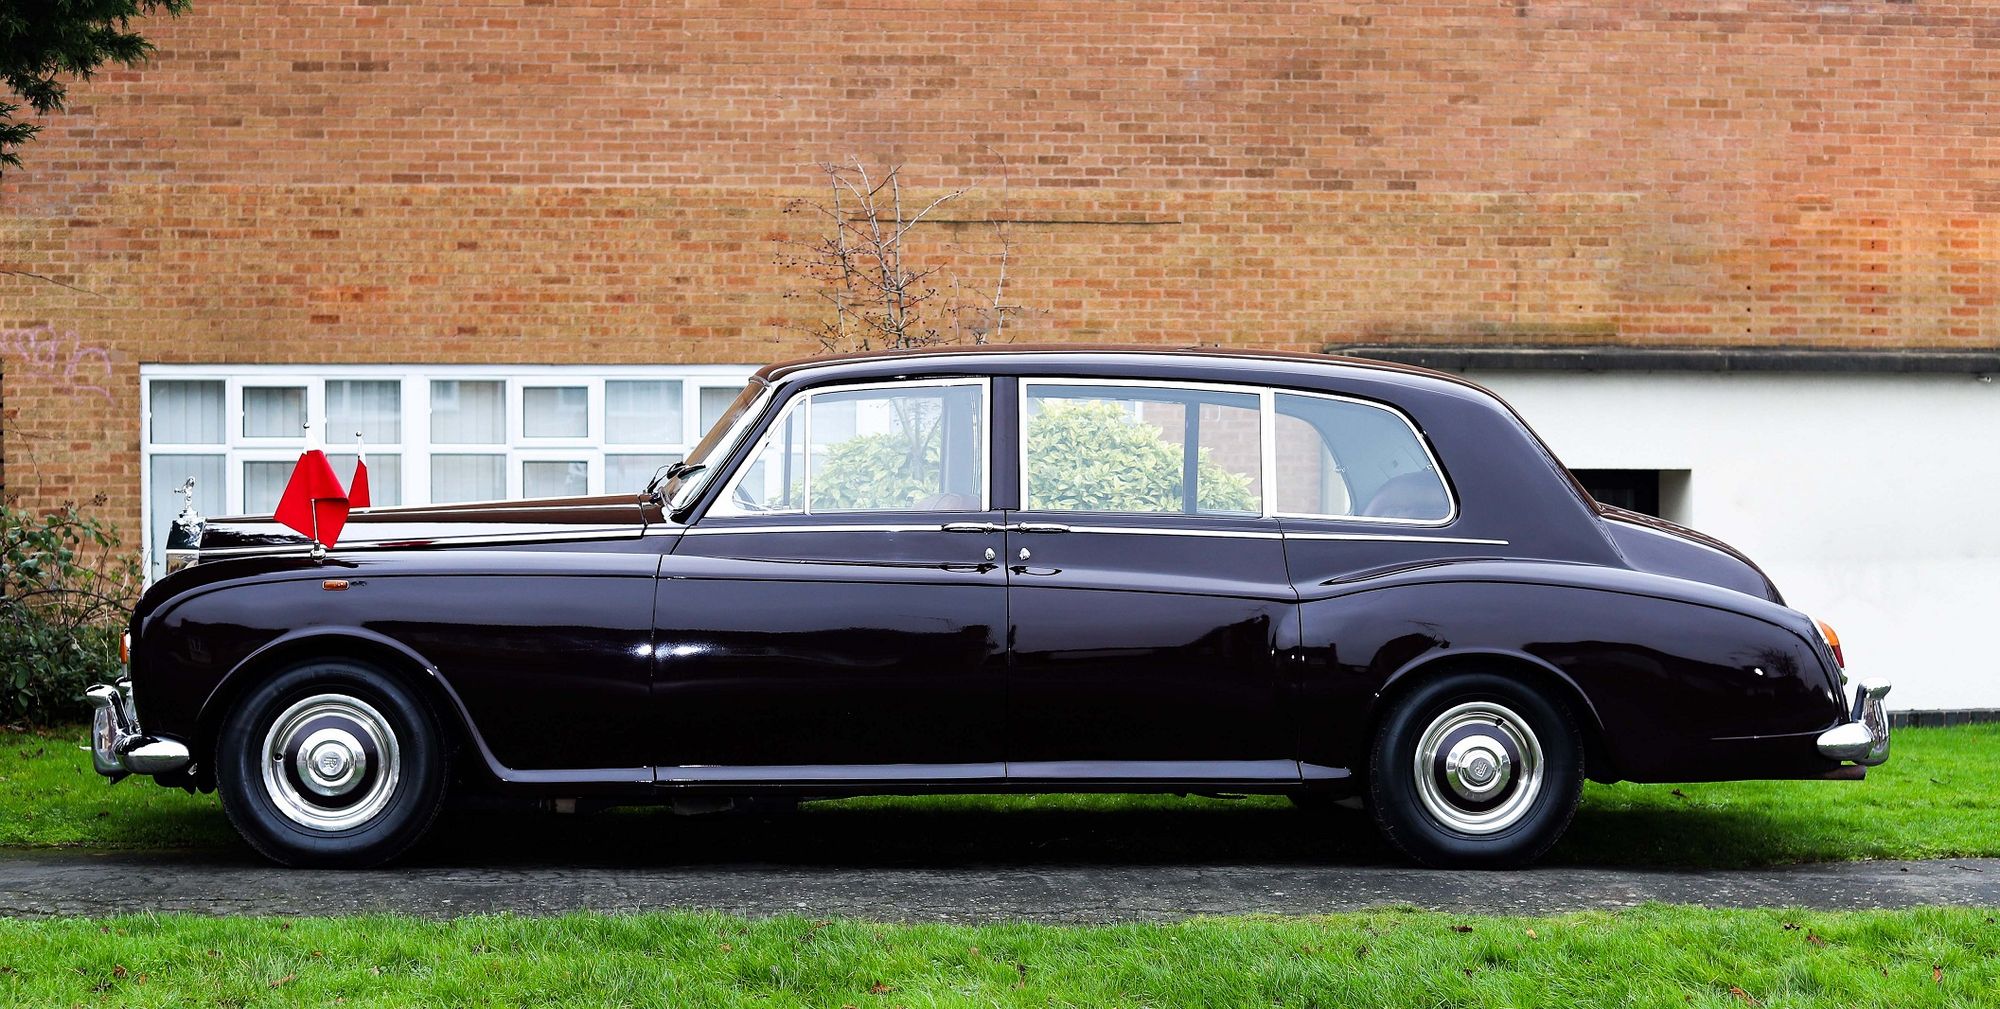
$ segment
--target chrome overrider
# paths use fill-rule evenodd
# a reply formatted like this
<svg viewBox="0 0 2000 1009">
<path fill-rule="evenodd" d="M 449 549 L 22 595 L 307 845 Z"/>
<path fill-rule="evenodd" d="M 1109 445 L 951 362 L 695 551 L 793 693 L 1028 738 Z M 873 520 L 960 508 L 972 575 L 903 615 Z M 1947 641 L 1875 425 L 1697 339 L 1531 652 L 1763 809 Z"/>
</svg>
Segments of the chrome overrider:
<svg viewBox="0 0 2000 1009">
<path fill-rule="evenodd" d="M 1817 742 L 1819 752 L 1826 757 L 1853 762 L 1865 766 L 1875 766 L 1887 761 L 1890 749 L 1890 734 L 1888 718 L 1881 699 L 1891 691 L 1892 684 L 1885 678 L 1865 678 L 1857 685 L 1849 721 L 1826 731 L 1819 736 Z"/>
<path fill-rule="evenodd" d="M 95 684 L 85 694 L 94 707 L 91 748 L 95 771 L 116 781 L 134 773 L 154 775 L 180 770 L 190 762 L 191 756 L 187 746 L 179 742 L 151 737 L 141 731 L 130 696 L 130 679 L 120 679 L 116 685 Z"/>
</svg>

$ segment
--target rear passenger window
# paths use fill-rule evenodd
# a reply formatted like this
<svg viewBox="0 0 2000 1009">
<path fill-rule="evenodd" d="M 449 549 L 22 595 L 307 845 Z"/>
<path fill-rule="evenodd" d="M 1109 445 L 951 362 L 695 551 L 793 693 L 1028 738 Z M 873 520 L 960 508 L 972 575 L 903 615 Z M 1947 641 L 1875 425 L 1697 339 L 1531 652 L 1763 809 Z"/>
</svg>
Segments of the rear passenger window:
<svg viewBox="0 0 2000 1009">
<path fill-rule="evenodd" d="M 1282 393 L 1276 395 L 1274 427 L 1276 458 L 1275 502 L 1277 514 L 1416 522 L 1440 522 L 1452 517 L 1451 496 L 1432 456 L 1411 424 L 1400 414 L 1382 407 L 1348 400 Z"/>
<path fill-rule="evenodd" d="M 1096 385 L 1083 382 L 1037 381 L 1024 386 L 1024 504 L 1030 510 L 1247 515 L 1262 515 L 1260 398 L 1253 393 L 1176 386 Z"/>
</svg>

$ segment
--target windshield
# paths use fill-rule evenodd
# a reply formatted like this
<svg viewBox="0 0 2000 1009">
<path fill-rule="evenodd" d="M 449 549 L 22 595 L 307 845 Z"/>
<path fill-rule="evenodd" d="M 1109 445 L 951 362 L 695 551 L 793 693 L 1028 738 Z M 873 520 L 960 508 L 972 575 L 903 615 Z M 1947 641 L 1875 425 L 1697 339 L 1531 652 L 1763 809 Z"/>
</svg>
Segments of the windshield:
<svg viewBox="0 0 2000 1009">
<path fill-rule="evenodd" d="M 720 465 L 752 415 L 750 408 L 767 391 L 768 386 L 759 381 L 753 381 L 742 390 L 687 456 L 676 475 L 663 488 L 662 500 L 668 503 L 668 511 L 678 511 L 692 501 L 713 474 L 713 467 Z"/>
</svg>

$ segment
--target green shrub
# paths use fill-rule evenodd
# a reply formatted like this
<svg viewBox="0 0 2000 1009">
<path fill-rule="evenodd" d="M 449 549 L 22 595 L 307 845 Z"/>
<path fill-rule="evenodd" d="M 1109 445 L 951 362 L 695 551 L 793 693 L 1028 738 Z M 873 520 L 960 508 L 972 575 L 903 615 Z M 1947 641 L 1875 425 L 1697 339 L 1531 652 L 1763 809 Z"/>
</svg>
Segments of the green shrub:
<svg viewBox="0 0 2000 1009">
<path fill-rule="evenodd" d="M 1030 508 L 1124 512 L 1179 512 L 1182 508 L 1183 448 L 1165 441 L 1158 427 L 1132 419 L 1118 403 L 1100 401 L 1046 402 L 1027 428 Z M 1202 512 L 1257 512 L 1259 503 L 1248 476 L 1232 473 L 1210 460 L 1204 448 L 1197 463 L 1197 504 Z"/>
<path fill-rule="evenodd" d="M 937 437 L 924 437 L 919 445 L 906 432 L 887 432 L 853 437 L 831 448 L 824 466 L 814 468 L 812 508 L 817 511 L 906 509 L 938 493 L 941 471 L 941 454 Z"/>
<path fill-rule="evenodd" d="M 72 502 L 53 512 L 42 516 L 10 504 L 0 504 L 0 721 L 45 724 L 73 721 L 89 712 L 82 692 L 94 682 L 111 682 L 122 675 L 118 643 L 142 579 L 142 559 L 123 551 L 110 527 Z"/>
</svg>

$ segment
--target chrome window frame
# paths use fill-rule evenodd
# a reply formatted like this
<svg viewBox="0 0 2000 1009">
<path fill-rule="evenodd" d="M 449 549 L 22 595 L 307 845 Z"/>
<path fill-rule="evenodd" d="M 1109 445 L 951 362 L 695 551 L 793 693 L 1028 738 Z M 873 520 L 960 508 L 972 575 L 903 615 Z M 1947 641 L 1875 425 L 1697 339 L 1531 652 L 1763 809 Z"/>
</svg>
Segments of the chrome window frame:
<svg viewBox="0 0 2000 1009">
<path fill-rule="evenodd" d="M 704 461 L 707 467 L 704 473 L 691 474 L 699 479 L 689 481 L 686 486 L 677 486 L 671 497 L 666 501 L 664 510 L 670 514 L 683 513 L 695 505 L 715 475 L 718 467 L 725 465 L 768 407 L 775 394 L 775 388 L 765 383 L 732 423 Z M 690 455 L 699 444 L 689 448 Z M 753 377 L 752 383 L 760 381 Z"/>
<path fill-rule="evenodd" d="M 989 376 L 971 376 L 896 380 L 826 385 L 805 389 L 788 401 L 739 464 L 704 514 L 703 518 L 751 518 L 763 516 L 907 514 L 913 513 L 947 515 L 984 513 L 992 510 L 993 383 Z M 850 509 L 814 510 L 812 506 L 811 421 L 810 402 L 820 395 L 871 391 L 933 389 L 976 385 L 980 390 L 980 503 L 977 509 Z M 742 510 L 733 504 L 736 490 L 773 439 L 797 410 L 802 413 L 801 439 L 807 450 L 800 509 Z"/>
<path fill-rule="evenodd" d="M 1017 451 L 1017 493 L 1021 511 L 1082 515 L 1171 516 L 1216 520 L 1282 519 L 1287 518 L 1425 528 L 1450 526 L 1460 515 L 1459 500 L 1428 438 L 1404 411 L 1388 404 L 1346 395 L 1271 386 L 1156 379 L 1048 377 L 1017 376 L 1018 393 L 1017 428 L 1013 433 Z M 1255 396 L 1259 399 L 1261 448 L 1259 480 L 1260 510 L 1256 515 L 1175 511 L 1124 512 L 1029 507 L 1027 430 L 1031 389 L 1040 386 L 1177 389 Z M 1443 519 L 1420 519 L 1278 511 L 1274 508 L 1277 495 L 1276 396 L 1287 395 L 1335 401 L 1381 410 L 1400 420 L 1421 448 L 1446 497 L 1450 509 Z"/>
</svg>

